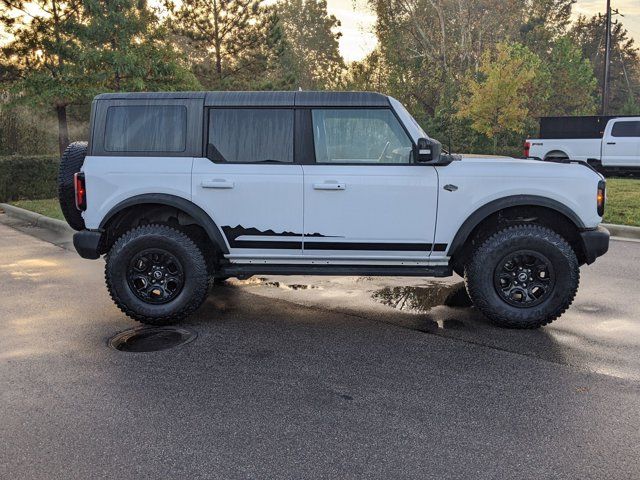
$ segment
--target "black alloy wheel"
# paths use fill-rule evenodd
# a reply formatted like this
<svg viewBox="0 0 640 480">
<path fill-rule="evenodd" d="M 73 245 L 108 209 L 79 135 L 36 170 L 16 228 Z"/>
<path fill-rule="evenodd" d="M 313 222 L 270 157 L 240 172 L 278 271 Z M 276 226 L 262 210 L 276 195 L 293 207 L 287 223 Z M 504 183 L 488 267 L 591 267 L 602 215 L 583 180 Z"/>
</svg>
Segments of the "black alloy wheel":
<svg viewBox="0 0 640 480">
<path fill-rule="evenodd" d="M 162 304 L 170 302 L 181 292 L 184 285 L 184 270 L 180 261 L 168 251 L 161 249 L 145 249 L 133 257 L 130 262 L 127 274 L 127 281 L 134 294 L 143 301 L 154 304 Z"/>
<path fill-rule="evenodd" d="M 507 303 L 515 307 L 526 308 L 538 305 L 546 300 L 554 289 L 556 279 L 552 263 L 548 258 L 540 253 L 529 250 L 520 250 L 505 256 L 498 264 L 494 273 L 494 286 L 499 296 Z"/>
</svg>

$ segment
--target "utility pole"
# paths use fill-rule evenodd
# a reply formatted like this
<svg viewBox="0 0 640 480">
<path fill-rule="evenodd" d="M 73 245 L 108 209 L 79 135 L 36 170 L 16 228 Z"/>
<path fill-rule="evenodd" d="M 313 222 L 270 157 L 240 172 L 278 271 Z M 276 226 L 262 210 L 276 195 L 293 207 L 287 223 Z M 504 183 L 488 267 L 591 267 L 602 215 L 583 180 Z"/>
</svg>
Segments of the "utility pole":
<svg viewBox="0 0 640 480">
<path fill-rule="evenodd" d="M 609 100 L 609 88 L 610 66 L 611 45 L 612 27 L 612 19 L 611 0 L 607 0 L 606 23 L 605 55 L 604 74 L 602 92 L 602 108 L 601 113 L 603 116 L 608 114 Z"/>
</svg>

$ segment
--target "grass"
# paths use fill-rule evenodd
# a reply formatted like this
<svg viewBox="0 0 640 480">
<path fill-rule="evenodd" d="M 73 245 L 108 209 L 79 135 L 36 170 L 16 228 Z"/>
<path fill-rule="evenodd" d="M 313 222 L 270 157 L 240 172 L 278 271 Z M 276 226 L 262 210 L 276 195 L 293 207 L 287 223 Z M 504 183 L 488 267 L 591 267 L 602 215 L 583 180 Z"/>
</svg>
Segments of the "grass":
<svg viewBox="0 0 640 480">
<path fill-rule="evenodd" d="M 10 202 L 11 205 L 35 212 L 55 219 L 64 220 L 64 218 L 57 199 L 44 199 L 42 200 L 23 200 Z"/>
<path fill-rule="evenodd" d="M 604 222 L 609 223 L 625 225 L 640 226 L 640 179 L 629 179 L 611 178 L 607 180 L 608 198 L 605 215 Z M 47 199 L 43 200 L 24 200 L 11 202 L 12 205 L 39 213 L 57 219 L 64 220 L 57 199 Z"/>
<path fill-rule="evenodd" d="M 605 212 L 604 222 L 623 225 L 640 226 L 640 179 L 631 179 L 609 178 L 607 181 L 607 202 Z"/>
</svg>

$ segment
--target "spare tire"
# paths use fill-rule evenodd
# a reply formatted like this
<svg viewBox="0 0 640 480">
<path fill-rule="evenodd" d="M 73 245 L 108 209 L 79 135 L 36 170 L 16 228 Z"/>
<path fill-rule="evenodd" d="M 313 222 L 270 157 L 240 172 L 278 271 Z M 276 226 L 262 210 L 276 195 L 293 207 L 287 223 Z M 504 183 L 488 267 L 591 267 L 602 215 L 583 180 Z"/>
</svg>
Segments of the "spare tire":
<svg viewBox="0 0 640 480">
<path fill-rule="evenodd" d="M 77 209 L 75 201 L 74 174 L 80 171 L 83 165 L 85 157 L 87 153 L 87 142 L 72 142 L 65 150 L 61 158 L 59 169 L 58 184 L 58 194 L 60 206 L 63 214 L 68 224 L 74 229 L 79 231 L 85 229 L 85 224 L 80 211 Z"/>
</svg>

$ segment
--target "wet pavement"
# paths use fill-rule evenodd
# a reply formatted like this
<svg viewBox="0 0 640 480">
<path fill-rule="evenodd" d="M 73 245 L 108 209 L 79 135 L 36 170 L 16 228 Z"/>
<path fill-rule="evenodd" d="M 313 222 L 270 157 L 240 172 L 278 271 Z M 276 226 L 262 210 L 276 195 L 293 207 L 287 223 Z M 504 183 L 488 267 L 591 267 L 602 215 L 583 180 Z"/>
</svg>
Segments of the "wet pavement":
<svg viewBox="0 0 640 480">
<path fill-rule="evenodd" d="M 123 316 L 111 302 L 103 285 L 103 261 L 84 261 L 74 253 L 3 225 L 0 220 L 0 478 L 511 478 L 640 478 L 640 320 L 638 302 L 640 243 L 613 241 L 610 254 L 582 272 L 582 284 L 575 304 L 560 320 L 538 331 L 512 331 L 495 328 L 464 302 L 457 277 L 446 280 L 383 278 L 270 277 L 236 281 L 215 288 L 201 311 L 181 326 L 198 338 L 175 348 L 144 353 L 113 350 L 108 344 L 115 334 L 139 325 Z M 68 248 L 68 239 L 47 239 Z"/>
</svg>

